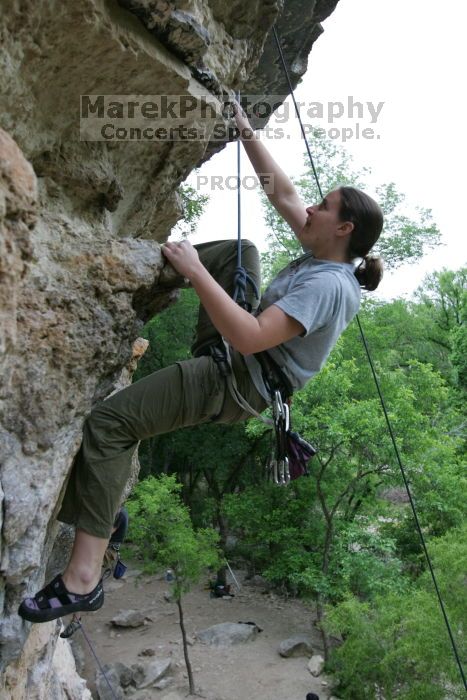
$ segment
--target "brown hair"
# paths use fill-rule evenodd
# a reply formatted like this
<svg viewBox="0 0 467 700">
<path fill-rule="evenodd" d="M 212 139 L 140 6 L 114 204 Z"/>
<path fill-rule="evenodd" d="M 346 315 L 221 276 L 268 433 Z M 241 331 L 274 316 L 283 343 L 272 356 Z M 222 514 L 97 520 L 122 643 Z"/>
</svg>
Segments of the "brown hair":
<svg viewBox="0 0 467 700">
<path fill-rule="evenodd" d="M 381 281 L 383 274 L 383 262 L 380 257 L 368 255 L 381 233 L 383 225 L 383 213 L 377 202 L 360 190 L 349 186 L 343 186 L 339 188 L 341 198 L 340 211 L 341 221 L 350 221 L 355 225 L 351 234 L 348 252 L 350 259 L 362 258 L 362 261 L 354 273 L 360 285 L 369 291 L 375 290 Z"/>
</svg>

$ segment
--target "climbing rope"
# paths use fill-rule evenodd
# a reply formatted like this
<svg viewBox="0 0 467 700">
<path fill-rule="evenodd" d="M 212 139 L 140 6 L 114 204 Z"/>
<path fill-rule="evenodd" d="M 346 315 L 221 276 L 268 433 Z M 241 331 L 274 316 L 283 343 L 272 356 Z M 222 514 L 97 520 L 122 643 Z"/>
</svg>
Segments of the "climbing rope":
<svg viewBox="0 0 467 700">
<path fill-rule="evenodd" d="M 98 667 L 110 691 L 111 695 L 114 700 L 118 700 L 117 696 L 113 689 L 100 661 L 89 638 L 86 633 L 81 621 L 81 616 L 76 613 L 74 613 L 71 620 L 60 634 L 60 638 L 68 639 L 80 628 Z M 118 551 L 116 548 L 117 556 L 117 562 L 114 571 L 114 578 L 121 578 L 126 570 L 126 566 L 121 562 Z M 107 568 L 102 576 L 102 580 L 106 580 L 111 574 L 111 569 Z M 113 546 L 119 548 L 120 544 L 119 542 L 114 542 Z M 127 512 L 123 508 L 119 513 L 119 517 L 122 511 Z M 128 521 L 126 521 L 126 528 L 128 525 Z"/>
<path fill-rule="evenodd" d="M 241 209 L 241 151 L 240 138 L 237 141 L 237 264 L 234 273 L 234 285 L 233 300 L 237 302 L 244 309 L 251 311 L 251 307 L 246 300 L 246 293 L 247 287 L 249 284 L 252 288 L 256 299 L 259 299 L 259 292 L 256 284 L 253 279 L 249 276 L 242 264 L 242 256 Z M 237 100 L 240 104 L 240 95 L 238 92 Z"/>
<path fill-rule="evenodd" d="M 396 442 L 390 419 L 385 404 L 379 381 L 377 376 L 363 329 L 358 314 L 356 319 L 375 383 L 396 457 L 408 496 L 417 530 L 435 589 L 453 651 L 465 689 L 467 690 L 467 683 L 457 647 L 452 631 L 428 551 L 418 517 L 408 481 Z M 303 138 L 305 142 L 313 173 L 321 198 L 323 198 L 318 176 L 305 132 L 285 61 L 276 28 L 273 26 L 273 33 L 294 105 L 296 114 L 299 121 Z"/>
<path fill-rule="evenodd" d="M 98 657 L 88 636 L 86 633 L 81 621 L 78 617 L 74 622 L 77 628 L 81 629 L 81 631 L 88 645 L 90 650 L 101 673 L 108 687 L 112 697 L 114 700 L 118 700 L 117 696 L 111 685 L 109 680 Z"/>
</svg>

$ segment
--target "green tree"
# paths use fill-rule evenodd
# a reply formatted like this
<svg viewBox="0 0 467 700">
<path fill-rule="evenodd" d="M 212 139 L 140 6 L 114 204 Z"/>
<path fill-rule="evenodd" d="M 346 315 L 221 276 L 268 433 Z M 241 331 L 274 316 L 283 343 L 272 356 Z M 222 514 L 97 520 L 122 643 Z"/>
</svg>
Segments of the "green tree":
<svg viewBox="0 0 467 700">
<path fill-rule="evenodd" d="M 129 538 L 133 542 L 137 556 L 142 560 L 144 571 L 154 573 L 163 568 L 169 568 L 174 572 L 173 597 L 179 610 L 179 622 L 182 635 L 184 654 L 189 682 L 190 694 L 195 694 L 194 678 L 189 658 L 186 630 L 184 623 L 182 596 L 198 581 L 208 567 L 219 566 L 219 553 L 217 548 L 218 534 L 210 528 L 194 530 L 190 518 L 189 511 L 180 501 L 179 494 L 181 487 L 172 476 L 163 476 L 158 479 L 149 477 L 137 485 L 128 503 L 130 522 Z"/>
<path fill-rule="evenodd" d="M 198 311 L 198 298 L 192 289 L 181 290 L 178 302 L 150 320 L 145 326 L 141 335 L 149 341 L 149 346 L 134 375 L 133 382 L 178 361 L 191 358 L 190 347 L 193 337 Z M 187 435 L 186 431 L 179 431 L 167 435 L 151 437 L 141 443 L 139 449 L 139 457 L 141 464 L 141 479 L 152 473 L 156 474 L 167 473 L 173 460 L 172 456 L 178 445 L 184 441 Z M 190 488 L 194 483 L 194 478 L 188 467 L 188 475 L 187 482 Z"/>
<path fill-rule="evenodd" d="M 375 700 L 381 696 L 389 700 L 439 700 L 465 698 L 465 693 L 444 622 L 429 575 L 427 571 L 417 582 L 401 596 L 393 592 L 378 597 L 370 604 L 351 597 L 329 611 L 326 622 L 329 633 L 342 636 L 343 642 L 332 654 L 329 667 L 338 683 L 336 691 L 344 700 Z M 467 527 L 452 530 L 441 538 L 430 542 L 431 557 L 461 659 L 465 658 L 467 651 L 465 639 L 465 573 L 467 569 Z"/>
<path fill-rule="evenodd" d="M 179 188 L 178 192 L 180 204 L 183 214 L 182 219 L 178 222 L 174 228 L 174 232 L 181 235 L 184 238 L 195 232 L 200 218 L 209 199 L 208 195 L 201 195 L 190 185 L 183 183 Z"/>
<path fill-rule="evenodd" d="M 447 356 L 451 365 L 453 380 L 464 392 L 467 386 L 467 268 L 463 267 L 456 271 L 444 269 L 427 276 L 416 294 L 419 304 L 418 309 L 420 316 L 428 326 L 427 338 L 432 345 L 441 349 Z"/>
</svg>

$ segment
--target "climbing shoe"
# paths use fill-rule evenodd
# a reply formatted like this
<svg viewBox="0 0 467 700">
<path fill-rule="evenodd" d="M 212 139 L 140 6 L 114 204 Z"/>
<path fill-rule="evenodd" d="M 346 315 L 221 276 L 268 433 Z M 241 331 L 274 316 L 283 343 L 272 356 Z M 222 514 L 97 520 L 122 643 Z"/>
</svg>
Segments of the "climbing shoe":
<svg viewBox="0 0 467 700">
<path fill-rule="evenodd" d="M 94 611 L 102 607 L 104 600 L 104 592 L 101 580 L 89 594 L 76 594 L 68 591 L 63 582 L 61 575 L 58 575 L 32 598 L 27 598 L 23 600 L 18 609 L 18 613 L 23 619 L 37 623 L 46 622 L 77 612 Z"/>
<path fill-rule="evenodd" d="M 114 524 L 115 531 L 112 534 L 109 541 L 109 546 L 118 551 L 120 545 L 124 542 L 128 529 L 129 519 L 128 512 L 125 508 L 121 508 L 118 513 L 115 519 Z"/>
</svg>

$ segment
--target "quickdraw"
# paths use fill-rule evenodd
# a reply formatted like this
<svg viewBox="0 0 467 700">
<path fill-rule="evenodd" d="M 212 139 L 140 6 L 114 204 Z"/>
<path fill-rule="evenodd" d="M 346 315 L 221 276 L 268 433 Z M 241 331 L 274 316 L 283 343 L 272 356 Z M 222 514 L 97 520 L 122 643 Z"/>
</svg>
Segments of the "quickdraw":
<svg viewBox="0 0 467 700">
<path fill-rule="evenodd" d="M 271 479 L 275 483 L 279 485 L 287 485 L 290 481 L 290 476 L 289 461 L 287 447 L 287 436 L 290 426 L 290 412 L 289 405 L 283 400 L 279 389 L 275 389 L 273 398 L 272 407 L 275 441 L 267 468 Z"/>
</svg>

